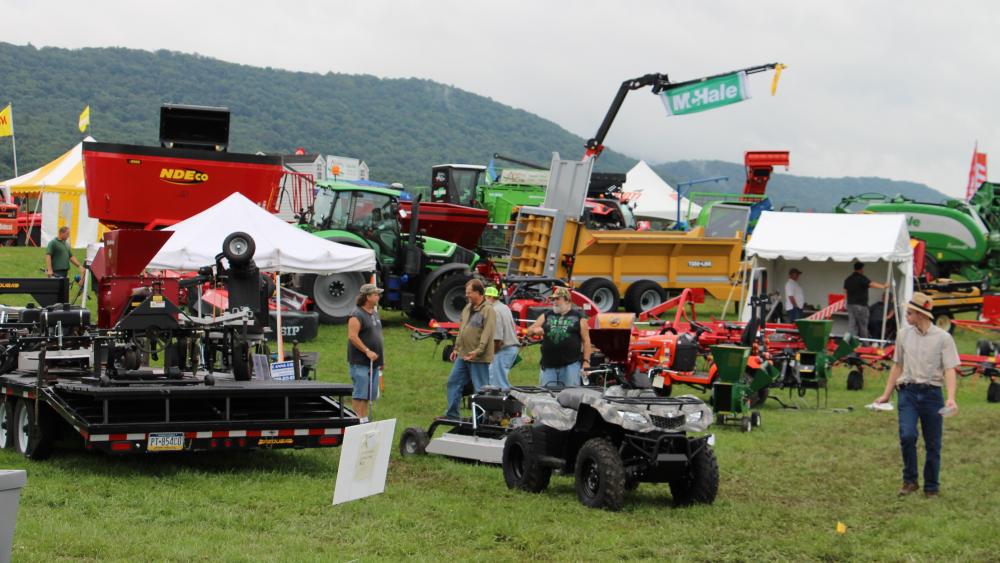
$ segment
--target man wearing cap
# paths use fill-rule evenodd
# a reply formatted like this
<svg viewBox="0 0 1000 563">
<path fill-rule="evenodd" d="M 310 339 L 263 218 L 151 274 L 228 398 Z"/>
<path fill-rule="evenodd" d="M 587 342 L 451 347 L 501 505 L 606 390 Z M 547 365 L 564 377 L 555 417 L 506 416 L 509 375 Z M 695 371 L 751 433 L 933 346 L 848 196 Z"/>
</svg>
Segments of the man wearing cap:
<svg viewBox="0 0 1000 563">
<path fill-rule="evenodd" d="M 355 309 L 348 320 L 348 339 L 347 354 L 350 375 L 353 383 L 352 408 L 363 421 L 367 421 L 370 401 L 377 397 L 383 364 L 383 346 L 382 325 L 376 308 L 383 290 L 372 284 L 365 284 L 361 286 Z"/>
<path fill-rule="evenodd" d="M 460 326 L 451 359 L 454 363 L 446 386 L 448 403 L 445 417 L 456 419 L 460 417 L 459 409 L 463 390 L 470 381 L 475 392 L 489 383 L 489 368 L 494 356 L 494 346 L 493 337 L 496 325 L 495 310 L 485 301 L 485 289 L 481 281 L 472 278 L 465 286 L 465 294 L 468 302 L 462 312 Z"/>
<path fill-rule="evenodd" d="M 853 273 L 845 279 L 843 286 L 846 292 L 846 306 L 848 314 L 848 332 L 860 338 L 869 338 L 868 325 L 869 310 L 868 306 L 869 296 L 869 288 L 886 289 L 887 285 L 883 283 L 873 282 L 863 274 L 864 263 L 855 262 L 853 266 Z"/>
<path fill-rule="evenodd" d="M 955 400 L 956 386 L 956 368 L 960 362 L 956 347 L 951 335 L 933 324 L 933 300 L 918 291 L 907 305 L 906 318 L 908 325 L 899 332 L 894 351 L 894 364 L 890 372 L 884 393 L 875 400 L 876 404 L 887 402 L 893 391 L 897 390 L 899 418 L 899 435 L 903 465 L 903 484 L 898 495 L 905 496 L 918 490 L 917 447 L 917 424 L 919 419 L 925 445 L 926 456 L 923 472 L 925 497 L 938 496 L 943 421 L 942 414 L 955 414 L 959 408 Z M 946 388 L 947 400 L 942 399 L 942 387 Z"/>
<path fill-rule="evenodd" d="M 515 362 L 520 348 L 516 328 L 511 311 L 507 305 L 498 299 L 499 295 L 499 289 L 493 286 L 485 288 L 485 296 L 487 301 L 494 309 L 496 320 L 496 324 L 493 336 L 494 348 L 494 357 L 489 368 L 489 385 L 507 390 L 511 387 L 508 377 L 509 372 Z"/>
<path fill-rule="evenodd" d="M 584 314 L 577 309 L 573 308 L 569 288 L 559 287 L 553 291 L 552 299 L 553 305 L 551 311 L 541 314 L 527 331 L 528 335 L 542 336 L 540 385 L 544 387 L 553 384 L 564 386 L 577 386 L 581 384 L 580 370 L 590 368 L 591 346 L 588 323 Z"/>
<path fill-rule="evenodd" d="M 785 302 L 786 322 L 792 323 L 803 317 L 804 294 L 798 280 L 802 272 L 794 267 L 789 270 L 789 277 L 785 285 Z"/>
</svg>

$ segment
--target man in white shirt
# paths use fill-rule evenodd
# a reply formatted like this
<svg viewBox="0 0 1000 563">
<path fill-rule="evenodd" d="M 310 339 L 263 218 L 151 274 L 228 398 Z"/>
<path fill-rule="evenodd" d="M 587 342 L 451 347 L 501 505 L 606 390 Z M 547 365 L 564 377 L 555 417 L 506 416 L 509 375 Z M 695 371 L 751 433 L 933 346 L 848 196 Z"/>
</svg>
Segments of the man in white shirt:
<svg viewBox="0 0 1000 563">
<path fill-rule="evenodd" d="M 785 296 L 784 308 L 786 315 L 786 322 L 793 323 L 797 320 L 803 317 L 804 294 L 798 280 L 802 272 L 796 268 L 789 269 L 789 278 L 786 282 L 784 290 Z"/>
</svg>

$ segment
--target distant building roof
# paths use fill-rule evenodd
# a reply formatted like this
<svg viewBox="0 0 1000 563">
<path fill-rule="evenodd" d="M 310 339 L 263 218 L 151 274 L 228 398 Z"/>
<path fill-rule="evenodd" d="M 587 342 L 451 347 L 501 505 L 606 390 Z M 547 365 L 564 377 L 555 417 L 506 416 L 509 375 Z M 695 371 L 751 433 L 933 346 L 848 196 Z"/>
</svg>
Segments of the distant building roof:
<svg viewBox="0 0 1000 563">
<path fill-rule="evenodd" d="M 307 154 L 301 155 L 294 154 L 290 155 L 282 155 L 283 162 L 290 163 L 309 163 L 314 162 L 321 156 L 318 154 Z"/>
</svg>

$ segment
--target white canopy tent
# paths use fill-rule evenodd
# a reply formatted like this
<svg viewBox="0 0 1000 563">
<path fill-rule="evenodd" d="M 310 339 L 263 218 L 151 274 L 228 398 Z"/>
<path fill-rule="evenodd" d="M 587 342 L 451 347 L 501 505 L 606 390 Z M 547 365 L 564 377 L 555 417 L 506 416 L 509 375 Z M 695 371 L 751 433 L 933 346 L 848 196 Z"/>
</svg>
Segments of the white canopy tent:
<svg viewBox="0 0 1000 563">
<path fill-rule="evenodd" d="M 905 307 L 913 293 L 913 254 L 904 214 L 836 214 L 763 212 L 746 249 L 747 259 L 752 261 L 753 272 L 765 271 L 770 291 L 782 292 L 789 269 L 795 267 L 803 272 L 799 280 L 807 303 L 826 307 L 829 294 L 844 294 L 843 282 L 853 271 L 852 262 L 859 261 L 865 264 L 864 274 L 871 280 L 889 284 L 891 293 L 895 297 L 896 317 L 903 323 Z M 744 302 L 742 320 L 749 320 L 750 307 Z"/>
<path fill-rule="evenodd" d="M 255 247 L 254 261 L 260 270 L 277 272 L 277 299 L 281 302 L 280 273 L 325 274 L 358 271 L 373 271 L 377 268 L 373 250 L 353 247 L 322 239 L 289 224 L 258 206 L 240 193 L 235 193 L 212 207 L 166 229 L 174 233 L 146 267 L 154 269 L 194 270 L 214 263 L 227 235 L 238 231 L 246 233 L 254 239 Z M 277 318 L 277 332 L 279 361 L 283 360 L 283 340 L 280 307 Z"/>
<path fill-rule="evenodd" d="M 215 256 L 221 251 L 223 241 L 231 233 L 241 231 L 251 235 L 257 248 L 253 259 L 260 270 L 273 272 L 325 274 L 354 271 L 372 271 L 377 269 L 373 250 L 357 248 L 324 240 L 295 227 L 264 210 L 239 193 L 234 193 L 214 206 L 166 229 L 174 233 L 149 264 L 150 269 L 196 270 L 200 267 L 214 263 Z"/>
<path fill-rule="evenodd" d="M 638 219 L 655 219 L 676 222 L 678 217 L 678 192 L 666 182 L 644 161 L 641 161 L 626 173 L 626 192 L 630 194 L 629 202 L 634 204 L 634 213 Z M 681 197 L 680 207 L 682 220 L 688 222 L 697 217 L 701 210 L 701 206 L 689 202 L 687 198 Z"/>
</svg>

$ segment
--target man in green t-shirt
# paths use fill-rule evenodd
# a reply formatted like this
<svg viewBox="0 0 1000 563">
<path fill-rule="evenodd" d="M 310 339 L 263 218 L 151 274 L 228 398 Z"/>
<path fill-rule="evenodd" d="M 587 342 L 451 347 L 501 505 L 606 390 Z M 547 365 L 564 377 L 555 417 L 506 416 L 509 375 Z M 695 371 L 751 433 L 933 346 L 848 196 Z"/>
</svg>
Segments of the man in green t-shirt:
<svg viewBox="0 0 1000 563">
<path fill-rule="evenodd" d="M 70 234 L 70 230 L 68 226 L 64 226 L 59 229 L 57 237 L 51 240 L 48 244 L 46 250 L 46 272 L 48 277 L 68 277 L 68 271 L 71 263 L 80 269 L 82 281 L 84 270 L 82 265 L 72 253 L 71 249 L 67 241 Z"/>
</svg>

